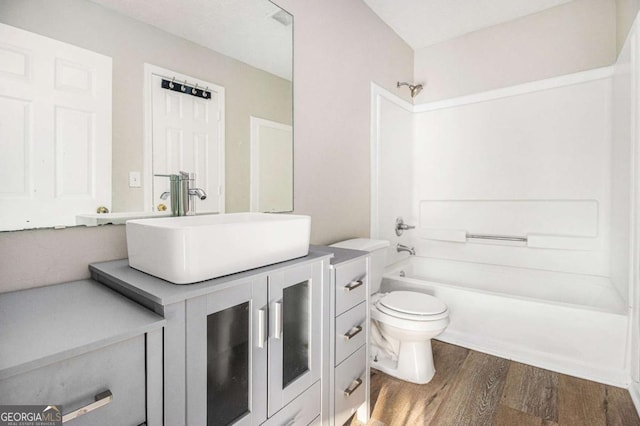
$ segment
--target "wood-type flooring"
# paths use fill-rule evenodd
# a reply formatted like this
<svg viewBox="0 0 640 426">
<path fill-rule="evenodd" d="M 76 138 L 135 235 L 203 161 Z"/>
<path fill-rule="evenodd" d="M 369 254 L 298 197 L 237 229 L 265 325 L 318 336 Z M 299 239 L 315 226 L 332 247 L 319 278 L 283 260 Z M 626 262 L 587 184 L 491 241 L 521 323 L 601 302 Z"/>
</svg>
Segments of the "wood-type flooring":
<svg viewBox="0 0 640 426">
<path fill-rule="evenodd" d="M 371 384 L 371 419 L 367 424 L 373 426 L 429 425 L 468 426 L 494 425 L 499 426 L 640 426 L 640 420 L 627 390 L 565 375 L 433 340 L 433 346 L 436 374 L 431 382 L 425 385 L 415 385 L 394 378 L 372 369 Z M 363 426 L 355 418 L 350 426 Z"/>
</svg>

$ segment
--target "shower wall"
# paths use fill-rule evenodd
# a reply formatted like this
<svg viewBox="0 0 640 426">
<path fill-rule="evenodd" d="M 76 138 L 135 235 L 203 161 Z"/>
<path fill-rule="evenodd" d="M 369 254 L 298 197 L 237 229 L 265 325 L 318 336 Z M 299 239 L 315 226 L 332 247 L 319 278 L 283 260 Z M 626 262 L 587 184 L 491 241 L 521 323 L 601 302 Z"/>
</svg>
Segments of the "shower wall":
<svg viewBox="0 0 640 426">
<path fill-rule="evenodd" d="M 631 271 L 630 252 L 633 239 L 632 212 L 633 171 L 634 153 L 632 139 L 632 116 L 634 109 L 632 105 L 632 91 L 634 86 L 631 59 L 631 42 L 627 42 L 620 54 L 614 69 L 614 74 L 612 81 L 612 189 L 611 198 L 612 202 L 611 251 L 611 279 L 621 293 L 629 294 Z"/>
<path fill-rule="evenodd" d="M 372 175 L 374 181 L 371 236 L 415 246 L 419 255 L 439 258 L 554 271 L 613 277 L 612 283 L 625 303 L 629 301 L 629 166 L 620 162 L 628 156 L 629 143 L 612 145 L 613 89 L 613 67 L 607 67 L 453 99 L 411 106 L 381 90 L 373 96 L 376 100 L 373 133 L 378 155 Z M 465 234 L 495 235 L 527 238 L 527 242 L 466 239 Z M 398 215 L 417 227 L 398 238 L 393 231 L 393 223 Z M 403 256 L 390 249 L 391 261 Z M 616 215 L 616 225 L 612 227 L 612 215 Z"/>
<path fill-rule="evenodd" d="M 414 117 L 414 214 L 418 223 L 415 244 L 419 251 L 436 257 L 530 268 L 609 276 L 609 250 L 611 207 L 611 69 L 598 70 L 551 79 L 444 102 L 419 105 Z M 527 237 L 528 243 L 473 240 L 462 242 L 465 233 Z"/>
<path fill-rule="evenodd" d="M 372 175 L 372 219 L 372 238 L 388 240 L 393 242 L 392 246 L 398 243 L 411 245 L 411 232 L 405 232 L 400 238 L 395 234 L 394 227 L 396 218 L 401 217 L 409 224 L 414 222 L 413 211 L 414 161 L 413 163 L 414 138 L 412 105 L 381 89 L 374 87 L 374 91 L 380 95 L 374 95 L 376 116 L 372 121 L 376 128 L 371 132 L 378 135 L 380 143 L 376 147 L 372 147 L 372 163 L 377 170 Z M 393 263 L 401 258 L 393 246 L 388 252 L 387 263 Z"/>
<path fill-rule="evenodd" d="M 640 88 L 639 84 L 640 66 L 638 59 L 640 48 L 638 37 L 638 21 L 637 16 L 622 48 L 614 68 L 612 107 L 613 116 L 612 141 L 612 248 L 611 279 L 622 290 L 625 286 L 629 286 L 629 299 L 631 330 L 630 368 L 632 379 L 630 391 L 637 408 L 640 409 L 640 258 L 639 250 L 640 244 L 640 191 L 639 182 L 640 160 Z"/>
</svg>

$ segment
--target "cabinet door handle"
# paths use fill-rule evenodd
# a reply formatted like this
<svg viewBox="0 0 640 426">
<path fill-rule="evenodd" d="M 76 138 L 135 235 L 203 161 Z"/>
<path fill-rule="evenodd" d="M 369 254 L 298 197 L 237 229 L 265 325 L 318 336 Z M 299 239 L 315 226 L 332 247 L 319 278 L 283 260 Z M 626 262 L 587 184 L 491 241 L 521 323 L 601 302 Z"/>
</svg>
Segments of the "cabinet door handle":
<svg viewBox="0 0 640 426">
<path fill-rule="evenodd" d="M 62 419 L 62 423 L 64 423 L 82 416 L 97 409 L 106 405 L 112 402 L 113 396 L 110 390 L 107 390 L 98 394 L 94 396 L 95 402 L 89 404 L 76 410 L 75 410 L 63 415 Z"/>
<path fill-rule="evenodd" d="M 361 386 L 363 382 L 362 379 L 358 378 L 359 379 L 354 380 L 349 387 L 345 390 L 344 391 L 344 395 L 348 397 L 352 394 Z"/>
<path fill-rule="evenodd" d="M 343 287 L 344 290 L 349 292 L 363 285 L 364 283 L 365 282 L 361 279 L 359 280 L 355 280 L 350 282 L 350 283 Z"/>
<path fill-rule="evenodd" d="M 350 340 L 364 330 L 362 326 L 357 326 L 355 327 L 354 327 L 347 333 L 342 336 L 347 340 Z"/>
<path fill-rule="evenodd" d="M 266 311 L 264 308 L 258 310 L 258 327 L 257 325 L 258 331 L 258 342 L 257 344 L 258 348 L 264 348 L 266 339 L 266 333 L 265 329 L 266 325 Z"/>
<path fill-rule="evenodd" d="M 283 314 L 282 309 L 283 311 L 282 301 L 274 302 L 274 334 L 276 339 L 281 339 L 282 335 L 283 323 Z"/>
</svg>

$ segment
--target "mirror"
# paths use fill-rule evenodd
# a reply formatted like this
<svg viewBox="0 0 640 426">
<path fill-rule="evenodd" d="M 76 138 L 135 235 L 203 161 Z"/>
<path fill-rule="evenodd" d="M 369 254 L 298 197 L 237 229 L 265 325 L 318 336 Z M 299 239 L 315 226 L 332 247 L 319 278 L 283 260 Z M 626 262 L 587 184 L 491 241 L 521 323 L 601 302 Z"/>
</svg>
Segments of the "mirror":
<svg viewBox="0 0 640 426">
<path fill-rule="evenodd" d="M 292 211 L 292 130 L 292 118 L 292 16 L 268 0 L 238 0 L 230 1 L 168 0 L 140 3 L 123 0 L 0 1 L 0 64 L 0 150 L 0 223 L 0 230 L 7 230 L 76 225 L 76 214 L 93 214 L 103 204 L 116 219 L 155 214 L 170 201 L 159 198 L 169 185 L 168 179 L 153 178 L 153 173 L 197 172 L 195 185 L 206 190 L 207 198 L 220 200 L 217 206 L 200 209 L 196 199 L 196 211 L 236 212 L 253 210 Z M 77 106 L 59 105 L 55 95 L 42 95 L 41 83 L 33 84 L 43 72 L 40 60 L 29 55 L 54 51 L 48 43 L 79 48 L 78 57 L 54 57 L 48 61 L 54 91 L 65 88 L 63 101 L 84 91 L 94 97 Z M 195 138 L 186 137 L 189 125 L 176 130 L 168 120 L 154 115 L 152 89 L 164 96 L 156 108 L 181 108 L 177 114 L 186 113 L 186 99 L 193 101 L 191 116 L 222 121 L 209 135 L 194 129 Z M 186 78 L 186 88 L 213 95 L 208 99 L 174 92 L 149 85 L 155 77 L 183 84 Z M 91 104 L 101 91 L 106 93 L 110 125 L 102 126 Z M 16 37 L 7 35 L 7 27 L 25 31 L 25 43 L 35 43 L 36 48 L 21 46 Z M 87 208 L 87 194 L 105 193 L 106 202 Z M 38 114 L 43 109 L 37 97 L 53 100 L 41 127 Z M 218 158 L 201 154 L 210 146 L 212 135 L 218 136 Z M 96 73 L 104 58 L 110 60 L 110 78 Z M 255 119 L 277 124 L 255 134 Z M 168 139 L 161 148 L 152 144 L 154 130 Z M 269 203 L 251 203 L 261 187 Z M 82 52 L 95 55 L 97 62 L 86 66 Z M 204 176 L 220 173 L 217 185 L 204 180 Z M 169 123 L 162 129 L 153 129 L 153 123 Z M 108 140 L 104 148 L 97 148 L 99 138 Z M 55 212 L 66 208 L 63 222 Z M 191 142 L 192 160 L 185 145 Z M 283 148 L 288 133 L 291 146 Z M 164 150 L 168 154 L 160 159 L 155 157 Z M 108 181 L 104 187 L 96 183 L 101 179 Z"/>
</svg>

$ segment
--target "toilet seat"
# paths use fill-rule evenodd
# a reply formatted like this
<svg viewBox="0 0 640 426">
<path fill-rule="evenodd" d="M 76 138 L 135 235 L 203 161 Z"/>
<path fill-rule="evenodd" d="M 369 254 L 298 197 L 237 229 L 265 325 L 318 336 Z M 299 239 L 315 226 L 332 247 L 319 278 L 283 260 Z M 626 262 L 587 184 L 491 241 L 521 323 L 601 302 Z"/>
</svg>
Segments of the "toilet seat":
<svg viewBox="0 0 640 426">
<path fill-rule="evenodd" d="M 448 317 L 448 308 L 443 302 L 432 296 L 422 293 L 407 291 L 395 291 L 384 295 L 375 301 L 375 307 L 381 312 L 394 317 L 404 319 L 415 321 L 436 321 Z"/>
</svg>

